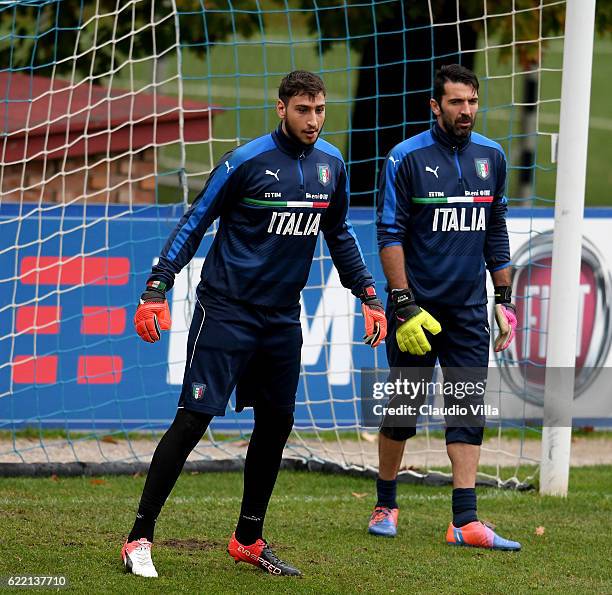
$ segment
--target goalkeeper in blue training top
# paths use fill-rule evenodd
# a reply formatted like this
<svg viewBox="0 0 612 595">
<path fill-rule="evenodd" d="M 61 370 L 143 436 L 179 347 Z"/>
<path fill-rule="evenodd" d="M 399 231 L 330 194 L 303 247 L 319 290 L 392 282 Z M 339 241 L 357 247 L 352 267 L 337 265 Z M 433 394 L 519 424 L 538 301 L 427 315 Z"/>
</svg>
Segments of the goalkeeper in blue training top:
<svg viewBox="0 0 612 595">
<path fill-rule="evenodd" d="M 393 378 L 430 382 L 437 358 L 444 372 L 446 407 L 446 444 L 453 471 L 452 519 L 445 538 L 451 545 L 517 550 L 521 544 L 502 538 L 478 520 L 475 483 L 485 420 L 484 413 L 459 417 L 451 412 L 453 404 L 483 406 L 490 343 L 485 276 L 487 268 L 495 285 L 495 316 L 500 331 L 494 345 L 496 352 L 507 348 L 513 338 L 517 322 L 511 298 L 510 255 L 505 216 L 506 158 L 500 145 L 473 131 L 478 105 L 478 80 L 473 72 L 459 65 L 448 65 L 436 73 L 431 108 L 436 120 L 432 129 L 397 144 L 388 155 L 381 175 L 377 214 L 377 227 L 380 256 L 389 291 L 387 310 L 390 333 L 385 345 Z M 375 535 L 396 536 L 398 517 L 396 482 L 406 440 L 416 434 L 416 415 L 402 419 L 386 417 L 380 425 L 378 499 L 369 524 L 369 532 Z M 417 413 L 427 394 L 393 395 L 392 402 L 399 404 L 408 399 Z M 459 383 L 479 383 L 481 392 L 460 402 Z"/>
<path fill-rule="evenodd" d="M 263 538 L 264 519 L 280 465 L 284 447 L 291 430 L 299 375 L 302 340 L 299 299 L 308 277 L 319 231 L 323 234 L 343 285 L 361 300 L 366 330 L 365 342 L 375 347 L 386 337 L 386 313 L 376 295 L 373 279 L 364 263 L 347 214 L 349 203 L 347 173 L 341 154 L 334 146 L 319 138 L 325 119 L 325 88 L 322 80 L 311 72 L 294 71 L 281 81 L 276 109 L 281 121 L 276 130 L 235 149 L 221 158 L 202 191 L 168 239 L 142 295 L 134 320 L 137 332 L 147 342 L 159 341 L 161 331 L 170 329 L 170 315 L 166 298 L 176 275 L 191 260 L 210 224 L 219 217 L 221 223 L 202 269 L 195 310 L 188 337 L 186 366 L 176 417 L 154 453 L 133 527 L 121 551 L 126 569 L 140 576 L 157 577 L 151 554 L 155 522 L 190 453 L 202 437 L 213 417 L 224 415 L 230 394 L 236 388 L 236 408 L 253 407 L 255 422 L 245 460 L 243 501 L 236 529 L 228 544 L 229 555 L 276 575 L 300 575 L 299 570 L 278 558 Z"/>
</svg>

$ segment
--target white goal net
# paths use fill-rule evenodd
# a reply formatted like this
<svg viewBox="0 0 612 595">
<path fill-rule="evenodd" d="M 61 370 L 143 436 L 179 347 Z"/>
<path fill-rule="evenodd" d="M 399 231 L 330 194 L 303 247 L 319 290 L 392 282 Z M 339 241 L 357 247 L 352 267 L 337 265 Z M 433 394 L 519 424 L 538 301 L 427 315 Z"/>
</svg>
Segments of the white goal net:
<svg viewBox="0 0 612 595">
<path fill-rule="evenodd" d="M 120 466 L 148 462 L 161 433 L 173 419 L 182 377 L 187 335 L 199 270 L 215 230 L 210 228 L 196 259 L 178 278 L 170 297 L 174 328 L 156 345 L 141 343 L 132 328 L 133 311 L 151 266 L 176 221 L 201 188 L 218 158 L 229 149 L 275 128 L 274 107 L 279 80 L 291 69 L 309 69 L 323 76 L 328 89 L 328 113 L 324 137 L 343 151 L 352 181 L 352 220 L 369 268 L 375 272 L 381 294 L 384 281 L 378 260 L 373 221 L 377 177 L 381 162 L 394 144 L 430 126 L 429 100 L 435 67 L 458 61 L 474 69 L 481 81 L 477 130 L 502 144 L 508 156 L 511 248 L 524 254 L 547 227 L 531 209 L 553 205 L 555 169 L 551 146 L 558 128 L 564 2 L 540 1 L 398 2 L 282 1 L 100 0 L 84 3 L 33 1 L 0 3 L 0 124 L 2 128 L 0 178 L 0 462 L 5 473 L 14 465 L 99 463 Z M 371 470 L 377 468 L 377 428 L 363 428 L 360 418 L 361 368 L 387 367 L 384 348 L 374 352 L 361 343 L 362 321 L 357 301 L 340 285 L 326 248 L 321 241 L 302 300 L 303 354 L 294 429 L 284 456 L 314 465 L 332 464 L 338 469 Z M 513 401 L 506 418 L 488 427 L 482 457 L 482 475 L 495 483 L 530 480 L 539 461 L 539 431 L 532 427 L 526 402 L 501 385 L 492 389 L 493 402 Z M 190 461 L 241 460 L 253 422 L 249 411 L 237 415 L 230 405 L 226 417 L 217 419 L 192 455 Z M 405 466 L 417 480 L 427 472 L 448 470 L 442 425 L 426 422 L 406 448 Z M 545 326 L 521 329 L 512 358 L 523 359 L 530 332 L 546 333 Z M 534 262 L 524 256 L 518 273 L 530 274 Z M 518 294 L 518 311 L 525 311 L 527 300 Z M 491 356 L 491 367 L 502 365 Z"/>
</svg>

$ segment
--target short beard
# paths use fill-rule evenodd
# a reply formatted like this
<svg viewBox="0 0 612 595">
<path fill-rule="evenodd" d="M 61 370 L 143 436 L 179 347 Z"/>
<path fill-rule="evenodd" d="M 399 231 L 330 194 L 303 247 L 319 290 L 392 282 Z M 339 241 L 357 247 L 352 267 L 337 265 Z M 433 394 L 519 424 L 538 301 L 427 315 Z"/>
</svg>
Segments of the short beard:
<svg viewBox="0 0 612 595">
<path fill-rule="evenodd" d="M 475 122 L 475 118 L 472 120 L 470 128 L 466 129 L 461 129 L 455 126 L 455 122 L 449 119 L 440 106 L 441 117 L 446 131 L 449 135 L 461 140 L 467 138 L 473 129 Z"/>
<path fill-rule="evenodd" d="M 288 136 L 295 142 L 302 145 L 306 146 L 310 146 L 315 143 L 318 139 L 322 129 L 319 129 L 317 136 L 312 143 L 306 143 L 300 139 L 299 135 L 293 130 L 287 118 L 285 118 L 284 121 L 285 130 Z"/>
</svg>

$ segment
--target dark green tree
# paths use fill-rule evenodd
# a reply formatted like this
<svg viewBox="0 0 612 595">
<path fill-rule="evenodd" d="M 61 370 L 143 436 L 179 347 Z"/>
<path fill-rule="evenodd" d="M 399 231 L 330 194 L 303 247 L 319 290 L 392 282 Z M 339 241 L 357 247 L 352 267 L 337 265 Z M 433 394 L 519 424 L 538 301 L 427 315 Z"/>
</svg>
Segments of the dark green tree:
<svg viewBox="0 0 612 595">
<path fill-rule="evenodd" d="M 178 16 L 174 17 L 170 1 L 146 0 L 131 2 L 124 0 L 64 0 L 53 2 L 26 1 L 0 5 L 0 70 L 29 70 L 35 74 L 47 75 L 46 70 L 55 67 L 55 74 L 67 75 L 74 71 L 83 76 L 107 73 L 128 58 L 135 59 L 155 54 L 160 55 L 177 43 L 177 24 L 181 46 L 197 53 L 204 53 L 210 44 L 224 39 L 233 33 L 248 36 L 259 30 L 260 22 L 253 0 L 232 0 L 231 4 L 226 0 L 176 0 Z M 96 51 L 90 51 L 95 45 Z"/>
<path fill-rule="evenodd" d="M 429 100 L 434 70 L 444 63 L 459 62 L 472 68 L 479 37 L 486 30 L 489 38 L 502 46 L 501 59 L 509 59 L 514 51 L 518 62 L 526 71 L 538 66 L 539 44 L 532 40 L 562 34 L 564 24 L 565 4 L 559 3 L 541 4 L 540 0 L 387 0 L 366 2 L 362 0 L 290 0 L 290 9 L 304 9 L 311 33 L 318 38 L 323 51 L 346 39 L 361 56 L 358 81 L 347 151 L 351 167 L 351 183 L 355 204 L 372 205 L 380 161 L 396 143 L 430 126 Z M 53 2 L 23 0 L 0 5 L 0 71 L 22 71 L 45 76 L 78 73 L 79 77 L 107 74 L 128 58 L 135 59 L 155 55 L 161 56 L 178 42 L 182 47 L 201 55 L 213 44 L 233 35 L 249 36 L 265 27 L 264 10 L 276 4 L 287 7 L 287 0 L 175 0 L 179 15 L 173 16 L 171 0 L 100 0 L 93 2 L 82 0 L 64 0 Z M 612 28 L 612 0 L 598 0 L 596 22 L 598 32 L 610 32 Z M 527 155 L 522 165 L 529 165 Z"/>
<path fill-rule="evenodd" d="M 540 0 L 461 0 L 457 2 L 445 0 L 400 0 L 365 3 L 361 0 L 299 0 L 302 9 L 309 9 L 308 25 L 312 34 L 321 36 L 321 46 L 324 52 L 337 43 L 348 39 L 353 49 L 360 53 L 361 59 L 347 152 L 351 167 L 351 187 L 354 204 L 372 206 L 380 165 L 387 152 L 398 142 L 429 127 L 430 119 L 429 101 L 434 73 L 442 64 L 458 62 L 472 69 L 479 38 L 484 32 L 500 46 L 500 60 L 509 60 L 515 51 L 517 61 L 525 71 L 538 66 L 539 44 L 532 40 L 563 34 L 565 5 L 558 3 L 542 6 Z M 596 23 L 598 32 L 610 32 L 612 28 L 612 0 L 598 0 Z M 527 153 L 520 159 L 529 167 L 531 157 Z M 532 85 L 525 93 L 535 93 Z M 529 174 L 531 167 L 523 169 Z"/>
</svg>

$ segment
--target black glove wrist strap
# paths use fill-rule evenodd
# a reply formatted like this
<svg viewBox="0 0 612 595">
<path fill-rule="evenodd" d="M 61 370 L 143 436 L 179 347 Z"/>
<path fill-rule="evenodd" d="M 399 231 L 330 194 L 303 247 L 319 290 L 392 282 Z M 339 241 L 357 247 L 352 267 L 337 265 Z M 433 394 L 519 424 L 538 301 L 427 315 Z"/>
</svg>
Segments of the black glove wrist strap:
<svg viewBox="0 0 612 595">
<path fill-rule="evenodd" d="M 152 302 L 162 302 L 166 300 L 165 290 L 166 284 L 162 281 L 148 281 L 146 289 L 142 294 L 140 299 L 141 303 Z"/>
<path fill-rule="evenodd" d="M 146 290 L 142 294 L 140 299 L 141 303 L 152 302 L 162 302 L 166 300 L 165 290 L 167 286 L 165 282 L 157 280 L 149 280 L 147 283 Z"/>
<path fill-rule="evenodd" d="M 391 289 L 391 299 L 395 307 L 402 307 L 408 305 L 414 304 L 415 302 L 414 294 L 412 292 L 409 288 L 403 289 Z"/>
<path fill-rule="evenodd" d="M 378 302 L 378 297 L 376 293 L 375 285 L 371 285 L 363 288 L 359 296 L 358 296 L 362 303 L 367 303 L 377 299 Z"/>
<path fill-rule="evenodd" d="M 494 290 L 495 304 L 506 304 L 511 303 L 512 299 L 512 286 L 495 286 Z"/>
</svg>

